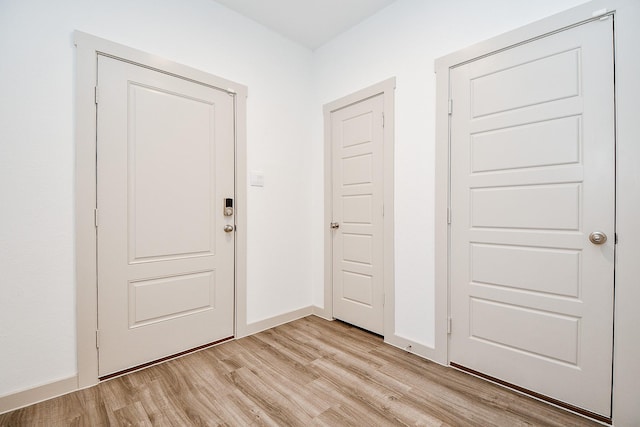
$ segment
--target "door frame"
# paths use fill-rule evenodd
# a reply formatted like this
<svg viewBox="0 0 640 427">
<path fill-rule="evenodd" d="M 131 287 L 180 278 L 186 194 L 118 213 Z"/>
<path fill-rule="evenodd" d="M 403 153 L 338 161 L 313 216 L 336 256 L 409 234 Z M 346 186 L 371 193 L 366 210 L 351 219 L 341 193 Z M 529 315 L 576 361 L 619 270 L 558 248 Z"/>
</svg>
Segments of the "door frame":
<svg viewBox="0 0 640 427">
<path fill-rule="evenodd" d="M 454 67 L 568 28 L 611 14 L 615 21 L 614 32 L 616 152 L 624 152 L 624 156 L 616 156 L 616 235 L 618 239 L 615 258 L 614 333 L 612 412 L 613 422 L 620 425 L 633 425 L 640 419 L 636 401 L 640 393 L 640 387 L 634 379 L 640 377 L 640 366 L 636 363 L 640 353 L 640 339 L 634 329 L 640 322 L 640 313 L 637 309 L 640 291 L 637 285 L 640 268 L 635 258 L 640 250 L 640 224 L 634 219 L 640 209 L 640 196 L 637 190 L 637 167 L 632 159 L 640 158 L 640 147 L 637 143 L 640 126 L 635 116 L 640 90 L 636 77 L 640 72 L 640 61 L 634 49 L 640 38 L 640 33 L 635 27 L 640 19 L 640 4 L 635 0 L 594 0 L 440 58 L 435 61 L 435 70 L 437 78 L 436 97 L 435 198 L 435 350 L 433 354 L 435 361 L 446 365 L 450 363 L 448 351 L 448 323 L 450 302 L 449 285 L 449 270 L 455 261 L 449 257 L 450 159 L 450 127 L 449 123 L 450 69 Z"/>
<path fill-rule="evenodd" d="M 331 113 L 351 105 L 379 95 L 383 96 L 384 125 L 383 132 L 383 202 L 384 206 L 383 229 L 384 260 L 383 265 L 383 290 L 384 294 L 383 327 L 385 340 L 393 336 L 395 329 L 394 284 L 394 166 L 394 98 L 396 83 L 396 78 L 392 77 L 329 103 L 323 106 L 324 126 L 324 221 L 323 225 L 324 245 L 324 308 L 316 310 L 316 314 L 327 319 L 333 319 L 333 263 L 332 234 L 329 225 L 332 220 L 333 208 L 332 149 L 331 126 Z"/>
<path fill-rule="evenodd" d="M 246 232 L 247 228 L 246 155 L 246 108 L 247 88 L 242 85 L 187 66 L 76 30 L 73 35 L 76 51 L 76 107 L 75 115 L 76 163 L 75 184 L 76 282 L 77 384 L 78 389 L 98 384 L 97 315 L 98 311 L 97 292 L 97 239 L 95 212 L 97 196 L 96 177 L 97 110 L 95 101 L 97 80 L 97 58 L 100 54 L 212 87 L 225 90 L 234 97 L 235 115 L 235 222 L 236 226 L 235 263 L 235 279 L 234 336 L 246 327 Z"/>
</svg>

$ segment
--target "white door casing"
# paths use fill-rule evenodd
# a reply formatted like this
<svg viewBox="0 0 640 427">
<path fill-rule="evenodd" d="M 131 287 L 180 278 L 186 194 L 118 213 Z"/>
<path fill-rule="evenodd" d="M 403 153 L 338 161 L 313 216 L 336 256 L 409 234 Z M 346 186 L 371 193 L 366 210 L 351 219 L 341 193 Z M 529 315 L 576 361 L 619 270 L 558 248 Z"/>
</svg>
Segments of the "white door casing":
<svg viewBox="0 0 640 427">
<path fill-rule="evenodd" d="M 224 232 L 224 225 L 234 225 L 233 216 L 223 216 L 223 199 L 234 197 L 234 99 L 226 91 L 101 55 L 98 60 L 97 204 L 98 212 L 98 293 L 99 375 L 103 376 L 202 345 L 233 336 L 234 320 L 234 232 Z"/>
<path fill-rule="evenodd" d="M 449 349 L 451 362 L 606 417 L 611 415 L 611 397 L 613 310 L 615 155 L 613 78 L 613 18 L 591 22 L 452 68 L 450 79 L 453 110 L 451 117 L 451 256 L 450 279 L 452 330 Z M 609 239 L 600 246 L 589 242 L 590 232 L 603 231 Z"/>
<path fill-rule="evenodd" d="M 384 334 L 384 240 L 383 207 L 384 195 L 383 128 L 384 96 L 381 94 L 331 112 L 333 222 L 339 227 L 333 229 L 332 255 L 333 275 L 333 317 L 379 334 Z"/>
</svg>

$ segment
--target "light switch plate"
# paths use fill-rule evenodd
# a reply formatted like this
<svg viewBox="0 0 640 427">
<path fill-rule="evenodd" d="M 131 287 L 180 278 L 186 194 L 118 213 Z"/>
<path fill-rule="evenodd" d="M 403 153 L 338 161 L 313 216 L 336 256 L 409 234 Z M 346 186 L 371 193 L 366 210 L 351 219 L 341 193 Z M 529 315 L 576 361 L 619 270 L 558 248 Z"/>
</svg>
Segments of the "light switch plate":
<svg viewBox="0 0 640 427">
<path fill-rule="evenodd" d="M 263 172 L 257 171 L 251 171 L 250 174 L 250 185 L 256 187 L 264 187 L 264 176 Z"/>
</svg>

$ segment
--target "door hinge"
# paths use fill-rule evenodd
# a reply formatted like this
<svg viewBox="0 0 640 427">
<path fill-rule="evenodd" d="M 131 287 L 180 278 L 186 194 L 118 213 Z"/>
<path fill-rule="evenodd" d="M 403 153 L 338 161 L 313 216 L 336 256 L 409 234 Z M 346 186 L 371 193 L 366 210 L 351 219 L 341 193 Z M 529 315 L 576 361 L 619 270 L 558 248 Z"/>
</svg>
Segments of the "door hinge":
<svg viewBox="0 0 640 427">
<path fill-rule="evenodd" d="M 100 344 L 100 341 L 99 330 L 96 330 L 96 348 L 99 348 Z"/>
<path fill-rule="evenodd" d="M 385 125 L 385 119 L 384 112 L 382 112 L 382 126 L 384 129 Z"/>
<path fill-rule="evenodd" d="M 618 237 L 617 233 L 614 233 L 614 244 L 618 244 Z"/>
<path fill-rule="evenodd" d="M 452 326 L 452 319 L 453 318 L 449 317 L 447 319 L 447 334 L 451 334 Z"/>
<path fill-rule="evenodd" d="M 99 91 L 97 86 L 95 86 L 94 89 L 94 100 L 96 105 L 98 104 L 99 96 Z"/>
<path fill-rule="evenodd" d="M 451 224 L 451 208 L 447 208 L 447 224 Z"/>
<path fill-rule="evenodd" d="M 95 209 L 94 210 L 94 224 L 96 228 L 98 227 L 99 223 L 98 219 L 99 217 L 99 212 L 97 208 Z"/>
<path fill-rule="evenodd" d="M 452 115 L 453 111 L 453 100 L 451 99 L 449 99 L 448 104 L 448 114 L 451 115 Z"/>
</svg>

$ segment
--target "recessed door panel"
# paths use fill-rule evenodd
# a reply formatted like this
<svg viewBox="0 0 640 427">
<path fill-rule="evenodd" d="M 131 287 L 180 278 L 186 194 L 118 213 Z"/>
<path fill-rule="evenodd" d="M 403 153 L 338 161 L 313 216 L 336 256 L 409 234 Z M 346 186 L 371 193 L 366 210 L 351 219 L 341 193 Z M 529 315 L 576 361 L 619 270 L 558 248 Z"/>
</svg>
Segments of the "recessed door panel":
<svg viewBox="0 0 640 427">
<path fill-rule="evenodd" d="M 366 154 L 342 159 L 343 167 L 342 173 L 343 179 L 343 185 L 347 186 L 352 185 L 369 184 L 373 182 L 373 172 L 372 165 L 373 158 L 371 154 Z"/>
<path fill-rule="evenodd" d="M 471 137 L 471 156 L 472 172 L 480 172 L 539 167 L 580 163 L 580 116 L 575 116 L 510 127 L 493 131 L 475 133 Z"/>
<path fill-rule="evenodd" d="M 474 118 L 576 96 L 580 93 L 580 49 L 572 49 L 567 51 L 540 57 L 529 61 L 525 58 L 514 63 L 505 64 L 506 68 L 500 69 L 470 79 L 472 114 Z M 527 90 L 522 90 L 521 82 L 527 82 Z"/>
<path fill-rule="evenodd" d="M 358 194 L 356 195 L 344 195 L 342 198 L 343 224 L 357 224 L 368 225 L 372 224 L 373 194 Z"/>
<path fill-rule="evenodd" d="M 361 114 L 347 119 L 340 123 L 340 133 L 343 149 L 357 145 L 371 142 L 373 138 L 374 127 L 373 120 L 373 116 L 372 112 L 365 112 Z"/>
<path fill-rule="evenodd" d="M 527 247 L 508 245 L 495 245 L 471 243 L 471 270 L 470 277 L 472 282 L 513 288 L 527 291 L 554 294 L 578 298 L 581 279 L 581 252 L 577 250 L 571 250 Z"/>
<path fill-rule="evenodd" d="M 450 362 L 606 417 L 611 415 L 611 388 L 613 325 L 615 151 L 613 79 L 613 18 L 586 23 L 452 68 L 450 91 L 454 108 L 451 118 L 451 189 L 450 270 L 451 314 Z M 591 243 L 590 234 L 599 230 L 610 238 L 602 244 Z"/>
<path fill-rule="evenodd" d="M 343 260 L 345 261 L 371 265 L 373 261 L 373 235 L 361 234 L 343 233 Z"/>
<path fill-rule="evenodd" d="M 223 200 L 234 195 L 234 99 L 224 91 L 112 58 L 98 56 L 98 85 L 99 89 L 97 154 L 98 258 L 98 276 L 99 376 L 104 376 L 203 345 L 233 336 L 234 300 L 234 237 L 222 228 L 233 223 L 233 217 L 223 216 Z"/>
<path fill-rule="evenodd" d="M 214 252 L 215 217 L 213 211 L 216 181 L 210 178 L 215 175 L 215 151 L 211 149 L 215 143 L 214 125 L 216 120 L 215 105 L 210 100 L 193 98 L 163 90 L 129 83 L 129 107 L 128 111 L 129 139 L 128 173 L 129 177 L 130 256 L 132 261 L 146 261 L 160 257 L 181 257 Z M 158 121 L 158 111 L 171 112 Z"/>
<path fill-rule="evenodd" d="M 543 184 L 535 186 L 499 187 L 471 189 L 470 201 L 471 205 L 471 227 L 479 227 L 512 228 L 521 229 L 570 230 L 578 230 L 580 223 L 581 202 L 580 197 L 581 185 L 577 183 L 567 184 Z"/>
<path fill-rule="evenodd" d="M 159 322 L 186 315 L 198 311 L 215 309 L 215 271 L 186 274 L 177 276 L 131 282 L 130 286 L 129 309 L 130 313 L 129 320 L 130 326 L 139 326 L 155 322 Z"/>
<path fill-rule="evenodd" d="M 470 331 L 472 339 L 484 341 L 487 345 L 499 348 L 503 346 L 510 350 L 524 353 L 532 357 L 538 357 L 565 362 L 573 365 L 577 365 L 577 354 L 579 334 L 579 319 L 565 315 L 560 315 L 518 306 L 472 298 L 470 302 Z M 502 324 L 501 328 L 494 327 L 498 323 Z"/>
<path fill-rule="evenodd" d="M 343 270 L 342 285 L 342 299 L 344 299 L 371 307 L 373 300 L 373 285 L 371 276 Z"/>
</svg>

